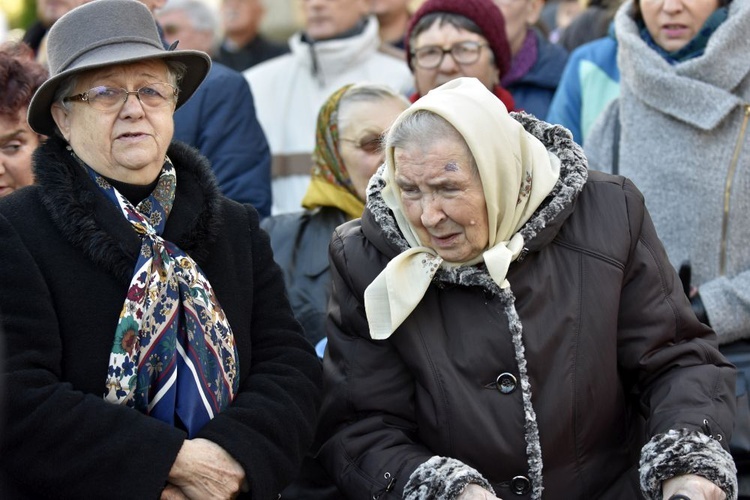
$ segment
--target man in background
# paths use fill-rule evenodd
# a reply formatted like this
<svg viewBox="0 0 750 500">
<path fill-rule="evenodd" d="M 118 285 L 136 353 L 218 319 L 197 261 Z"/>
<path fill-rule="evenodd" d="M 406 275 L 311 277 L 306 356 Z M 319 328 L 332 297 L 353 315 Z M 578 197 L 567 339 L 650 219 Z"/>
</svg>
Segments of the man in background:
<svg viewBox="0 0 750 500">
<path fill-rule="evenodd" d="M 222 63 L 237 71 L 243 71 L 261 62 L 289 52 L 288 44 L 280 44 L 271 41 L 258 32 L 265 13 L 265 6 L 263 0 L 223 0 L 221 7 L 221 14 L 224 31 L 224 38 L 214 56 L 214 60 Z"/>
<path fill-rule="evenodd" d="M 270 169 L 270 153 L 265 136 L 256 117 L 253 96 L 247 83 L 239 73 L 220 64 L 214 63 L 206 79 L 187 103 L 175 112 L 175 129 L 174 138 L 194 146 L 209 159 L 221 190 L 226 196 L 239 202 L 252 204 L 264 218 L 269 215 L 271 204 Z M 167 46 L 179 40 L 179 48 L 201 50 L 210 54 L 217 38 L 218 26 L 217 14 L 202 0 L 170 0 L 165 4 L 159 0 L 143 1 L 156 14 L 157 24 L 161 26 Z"/>
<path fill-rule="evenodd" d="M 414 82 L 404 59 L 381 53 L 378 20 L 370 14 L 370 0 L 302 0 L 305 28 L 291 37 L 289 42 L 291 53 L 266 61 L 244 72 L 257 98 L 258 118 L 266 134 L 273 156 L 272 176 L 273 214 L 293 212 L 301 210 L 301 201 L 308 187 L 310 177 L 311 155 L 315 141 L 315 127 L 318 111 L 333 91 L 347 84 L 362 82 L 386 84 L 401 94 L 407 94 Z"/>
<path fill-rule="evenodd" d="M 379 34 L 382 41 L 399 49 L 404 49 L 404 40 L 411 15 L 409 8 L 410 0 L 371 0 L 371 12 L 377 17 L 380 27 Z"/>
</svg>

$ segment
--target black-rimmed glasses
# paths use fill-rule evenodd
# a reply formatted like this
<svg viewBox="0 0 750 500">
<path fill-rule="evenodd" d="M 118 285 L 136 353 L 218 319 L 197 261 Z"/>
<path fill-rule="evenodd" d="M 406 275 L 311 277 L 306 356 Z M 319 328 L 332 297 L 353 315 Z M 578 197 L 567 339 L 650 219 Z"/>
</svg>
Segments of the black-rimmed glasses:
<svg viewBox="0 0 750 500">
<path fill-rule="evenodd" d="M 110 111 L 115 109 L 125 103 L 129 95 L 135 95 L 142 105 L 149 108 L 157 108 L 175 102 L 178 96 L 179 90 L 170 84 L 158 82 L 156 83 L 150 83 L 136 90 L 132 91 L 122 88 L 99 86 L 90 89 L 82 93 L 62 98 L 64 102 L 86 102 L 94 108 L 103 111 Z"/>
<path fill-rule="evenodd" d="M 424 46 L 411 52 L 416 64 L 423 69 L 433 69 L 440 66 L 446 53 L 450 53 L 456 63 L 462 65 L 467 65 L 475 63 L 479 58 L 482 47 L 488 46 L 489 44 L 470 41 L 456 43 L 447 49 L 440 46 L 434 45 Z"/>
</svg>

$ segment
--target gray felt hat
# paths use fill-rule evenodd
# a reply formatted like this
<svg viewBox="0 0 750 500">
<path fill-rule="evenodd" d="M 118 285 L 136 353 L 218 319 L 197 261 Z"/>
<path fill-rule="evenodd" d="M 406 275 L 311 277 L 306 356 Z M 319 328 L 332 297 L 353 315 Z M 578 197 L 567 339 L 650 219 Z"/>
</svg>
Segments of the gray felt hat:
<svg viewBox="0 0 750 500">
<path fill-rule="evenodd" d="M 28 110 L 28 121 L 32 129 L 44 135 L 52 135 L 56 129 L 50 110 L 56 92 L 60 84 L 70 76 L 88 70 L 109 66 L 156 59 L 180 62 L 186 65 L 187 70 L 179 86 L 180 90 L 176 106 L 180 107 L 194 92 L 208 74 L 211 64 L 210 57 L 203 52 L 194 50 L 168 50 L 164 48 L 152 14 L 146 6 L 137 0 L 95 0 L 78 7 L 65 14 L 50 29 L 47 41 L 48 58 L 50 78 L 40 86 L 30 102 Z"/>
</svg>

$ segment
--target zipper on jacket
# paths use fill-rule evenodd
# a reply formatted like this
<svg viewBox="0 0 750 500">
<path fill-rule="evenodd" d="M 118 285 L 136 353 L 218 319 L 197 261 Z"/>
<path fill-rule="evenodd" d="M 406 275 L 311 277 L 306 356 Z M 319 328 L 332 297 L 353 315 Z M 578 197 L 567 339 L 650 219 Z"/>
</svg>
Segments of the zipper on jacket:
<svg viewBox="0 0 750 500">
<path fill-rule="evenodd" d="M 720 247 L 719 276 L 724 276 L 726 273 L 726 255 L 731 194 L 732 186 L 744 140 L 747 130 L 748 122 L 750 119 L 750 104 L 744 105 L 744 116 L 732 157 L 725 184 L 722 229 Z"/>
</svg>

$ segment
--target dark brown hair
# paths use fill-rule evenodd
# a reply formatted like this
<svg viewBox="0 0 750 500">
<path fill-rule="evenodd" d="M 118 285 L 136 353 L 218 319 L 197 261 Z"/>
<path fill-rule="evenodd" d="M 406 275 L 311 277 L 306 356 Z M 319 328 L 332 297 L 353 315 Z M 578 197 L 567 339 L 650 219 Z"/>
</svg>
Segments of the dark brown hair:
<svg viewBox="0 0 750 500">
<path fill-rule="evenodd" d="M 41 84 L 48 78 L 48 72 L 42 65 L 35 61 L 33 51 L 24 43 L 9 42 L 0 46 L 0 88 L 4 89 L 0 94 L 0 115 L 15 117 L 20 110 L 28 106 L 32 97 Z"/>
</svg>

